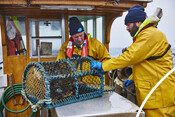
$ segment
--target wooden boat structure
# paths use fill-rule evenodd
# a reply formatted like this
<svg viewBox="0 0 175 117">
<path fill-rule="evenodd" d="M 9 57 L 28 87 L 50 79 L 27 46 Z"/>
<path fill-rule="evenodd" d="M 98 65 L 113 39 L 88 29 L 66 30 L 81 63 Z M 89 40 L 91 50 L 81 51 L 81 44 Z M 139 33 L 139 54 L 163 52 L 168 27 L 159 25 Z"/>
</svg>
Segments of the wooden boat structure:
<svg viewBox="0 0 175 117">
<path fill-rule="evenodd" d="M 79 18 L 84 26 L 86 32 L 91 34 L 94 38 L 99 39 L 106 47 L 109 51 L 110 35 L 111 27 L 114 20 L 118 17 L 122 16 L 124 12 L 134 5 L 141 5 L 146 7 L 149 2 L 152 2 L 152 0 L 0 0 L 0 19 L 1 33 L 1 37 L 3 56 L 3 73 L 8 75 L 8 86 L 11 86 L 10 79 L 10 75 L 12 78 L 13 84 L 22 83 L 22 78 L 24 70 L 26 66 L 29 62 L 46 61 L 55 61 L 60 47 L 62 43 L 66 41 L 69 37 L 68 26 L 68 19 L 73 16 L 75 16 Z M 10 47 L 11 41 L 13 41 L 8 38 L 13 38 L 14 34 L 8 34 L 8 31 L 14 26 L 19 27 L 18 30 L 19 36 L 23 39 L 15 43 L 20 45 L 19 53 L 14 53 L 9 49 L 15 49 Z M 22 106 L 20 103 L 22 99 L 21 96 L 17 96 L 18 105 L 14 106 L 14 100 L 10 99 L 6 105 L 9 108 L 13 110 L 20 110 L 24 109 L 28 105 L 25 102 Z M 5 115 L 8 117 L 28 117 L 31 113 L 31 108 L 21 113 L 12 113 L 8 111 L 5 111 Z M 18 22 L 18 25 L 9 23 L 12 19 Z M 109 78 L 107 74 L 105 80 L 106 84 L 109 84 Z M 9 25 L 14 25 L 10 28 Z M 37 51 L 40 49 L 41 51 Z"/>
</svg>

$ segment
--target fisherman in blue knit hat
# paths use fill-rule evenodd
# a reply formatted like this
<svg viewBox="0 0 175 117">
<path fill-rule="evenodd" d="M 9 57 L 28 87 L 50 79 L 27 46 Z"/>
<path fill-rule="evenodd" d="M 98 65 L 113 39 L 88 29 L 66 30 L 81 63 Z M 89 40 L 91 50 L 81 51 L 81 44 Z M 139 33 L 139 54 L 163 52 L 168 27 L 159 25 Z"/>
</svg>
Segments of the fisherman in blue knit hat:
<svg viewBox="0 0 175 117">
<path fill-rule="evenodd" d="M 103 62 L 111 58 L 109 53 L 105 46 L 101 42 L 96 39 L 92 38 L 91 35 L 84 32 L 84 29 L 81 23 L 77 17 L 71 17 L 69 20 L 69 28 L 70 38 L 65 40 L 68 40 L 64 43 L 62 45 L 60 49 L 57 57 L 57 61 L 60 59 L 64 59 L 74 57 L 84 57 L 88 56 L 91 57 L 96 60 L 100 62 Z M 88 77 L 84 77 L 83 76 L 82 81 L 86 83 L 89 82 L 89 83 L 93 82 L 95 83 L 99 83 L 101 82 L 99 77 L 91 77 L 91 79 L 88 78 Z M 82 69 L 81 66 L 80 69 Z"/>
<path fill-rule="evenodd" d="M 111 58 L 109 53 L 108 52 L 106 48 L 101 42 L 96 39 L 92 38 L 90 34 L 86 34 L 84 31 L 84 27 L 83 26 L 77 17 L 71 17 L 69 20 L 69 32 L 71 37 L 64 43 L 63 44 L 60 49 L 56 60 L 63 59 L 74 57 L 84 57 L 89 56 L 97 60 L 102 62 L 104 59 L 104 61 Z"/>
<path fill-rule="evenodd" d="M 154 16 L 147 17 L 143 6 L 137 5 L 130 8 L 125 18 L 125 23 L 127 31 L 129 32 L 133 39 L 133 43 L 129 46 L 125 52 L 119 56 L 106 61 L 102 63 L 101 62 L 93 61 L 91 63 L 91 69 L 96 68 L 101 70 L 101 72 L 119 69 L 132 65 L 132 73 L 128 79 L 124 81 L 123 87 L 126 91 L 127 86 L 134 82 L 135 85 L 136 95 L 138 106 L 140 106 L 148 94 L 155 85 L 173 68 L 173 62 L 172 55 L 170 47 L 171 47 L 168 42 L 164 33 L 159 30 L 155 27 L 160 20 L 158 17 Z M 175 117 L 175 72 L 173 72 L 159 85 L 149 98 L 143 107 L 146 117 Z"/>
<path fill-rule="evenodd" d="M 138 30 L 141 23 L 145 20 L 147 16 L 145 12 L 144 11 L 144 7 L 140 6 L 141 5 L 137 5 L 129 9 L 128 13 L 125 18 L 125 24 L 127 27 L 127 29 L 132 37 L 133 37 Z M 132 24 L 133 26 L 132 30 L 129 28 Z"/>
</svg>

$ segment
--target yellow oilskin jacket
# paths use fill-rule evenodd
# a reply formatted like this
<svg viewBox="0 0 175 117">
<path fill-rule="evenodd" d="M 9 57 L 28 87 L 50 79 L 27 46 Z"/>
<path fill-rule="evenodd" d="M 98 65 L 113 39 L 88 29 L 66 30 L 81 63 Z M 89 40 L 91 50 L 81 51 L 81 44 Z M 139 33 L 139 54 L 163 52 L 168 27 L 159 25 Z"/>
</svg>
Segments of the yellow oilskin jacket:
<svg viewBox="0 0 175 117">
<path fill-rule="evenodd" d="M 90 56 L 94 58 L 96 60 L 102 62 L 111 58 L 109 53 L 105 46 L 99 41 L 98 40 L 93 38 L 89 35 L 88 36 L 88 56 Z M 58 61 L 60 59 L 66 59 L 66 50 L 68 42 L 67 40 L 65 43 L 64 42 L 60 49 L 56 60 Z M 82 48 L 78 48 L 75 46 L 74 45 L 73 55 L 80 55 L 81 57 L 81 52 Z"/>
<path fill-rule="evenodd" d="M 169 45 L 165 36 L 163 33 L 153 26 L 152 26 L 145 29 L 138 33 L 138 35 L 134 38 L 136 39 L 134 43 L 121 55 L 117 57 L 111 59 L 104 62 L 102 66 L 103 70 L 106 71 L 122 68 L 132 65 L 132 74 L 130 78 L 130 79 L 134 81 L 135 85 L 137 101 L 139 106 L 141 105 L 145 98 L 151 90 L 157 83 L 166 74 L 172 69 L 173 69 L 173 62 L 171 50 L 169 49 L 167 53 L 162 57 L 155 60 L 145 60 L 148 58 L 152 56 L 161 56 L 167 49 Z M 143 109 L 152 109 L 156 108 L 172 106 L 175 105 L 175 74 L 174 72 L 168 76 L 159 86 L 153 93 L 149 98 L 145 105 Z"/>
<path fill-rule="evenodd" d="M 96 61 L 103 62 L 111 58 L 109 53 L 106 48 L 101 42 L 96 39 L 92 38 L 89 34 L 88 37 L 88 56 L 89 56 L 95 59 Z M 60 59 L 66 59 L 66 50 L 68 42 L 67 40 L 65 43 L 64 42 L 60 49 L 57 57 L 57 62 Z M 101 81 L 99 77 L 95 76 L 92 77 L 91 75 L 91 78 L 88 78 L 88 76 L 86 77 L 87 76 L 83 77 L 82 81 L 86 83 L 92 83 L 97 84 L 95 83 L 99 84 Z M 74 55 L 80 55 L 81 58 L 81 52 L 82 48 L 78 48 L 75 46 L 74 45 L 73 54 Z M 82 68 L 83 72 L 85 69 Z M 79 68 L 80 67 L 76 68 L 79 69 Z"/>
</svg>

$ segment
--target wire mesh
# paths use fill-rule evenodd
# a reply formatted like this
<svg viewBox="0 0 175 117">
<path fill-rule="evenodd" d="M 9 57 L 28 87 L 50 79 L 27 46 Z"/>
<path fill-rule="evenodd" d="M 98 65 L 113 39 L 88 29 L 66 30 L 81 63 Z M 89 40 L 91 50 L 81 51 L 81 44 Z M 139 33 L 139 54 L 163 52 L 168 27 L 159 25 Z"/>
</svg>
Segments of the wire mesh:
<svg viewBox="0 0 175 117">
<path fill-rule="evenodd" d="M 92 98 L 101 96 L 103 95 L 104 85 L 104 80 L 103 75 L 99 70 L 95 69 L 91 70 L 90 67 L 90 63 L 93 59 L 89 57 L 83 57 L 81 58 L 75 58 L 63 59 L 58 61 L 52 62 L 54 61 L 48 62 L 35 62 L 29 63 L 26 67 L 24 71 L 23 80 L 23 94 L 26 99 L 33 105 L 37 105 L 38 104 L 43 107 L 48 108 L 52 108 L 63 105 L 75 102 Z"/>
</svg>

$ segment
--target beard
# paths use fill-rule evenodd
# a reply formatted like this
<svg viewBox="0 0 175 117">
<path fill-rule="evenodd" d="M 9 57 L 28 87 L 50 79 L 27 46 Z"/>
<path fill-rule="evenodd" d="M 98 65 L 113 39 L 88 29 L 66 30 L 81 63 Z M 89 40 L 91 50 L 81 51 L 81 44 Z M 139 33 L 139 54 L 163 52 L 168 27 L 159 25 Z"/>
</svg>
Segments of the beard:
<svg viewBox="0 0 175 117">
<path fill-rule="evenodd" d="M 135 35 L 139 28 L 136 24 L 137 23 L 134 23 L 133 27 L 130 31 L 129 30 L 131 37 L 135 37 L 133 36 Z"/>
</svg>

